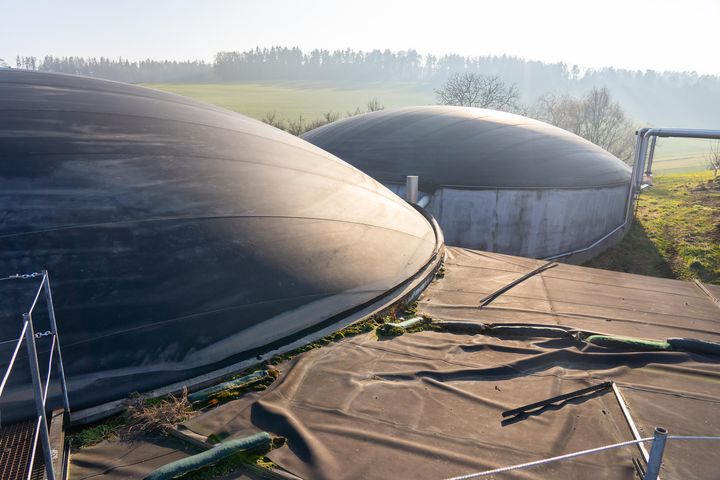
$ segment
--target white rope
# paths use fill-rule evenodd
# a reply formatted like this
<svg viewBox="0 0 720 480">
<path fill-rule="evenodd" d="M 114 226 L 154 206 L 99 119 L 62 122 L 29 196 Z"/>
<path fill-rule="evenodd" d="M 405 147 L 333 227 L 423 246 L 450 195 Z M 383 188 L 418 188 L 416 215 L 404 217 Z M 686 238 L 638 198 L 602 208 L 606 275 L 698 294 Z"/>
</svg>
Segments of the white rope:
<svg viewBox="0 0 720 480">
<path fill-rule="evenodd" d="M 669 440 L 720 440 L 720 436 L 686 436 L 670 435 L 666 438 Z"/>
<path fill-rule="evenodd" d="M 463 480 L 505 472 L 513 470 L 517 470 L 573 458 L 580 456 L 596 453 L 612 449 L 654 440 L 653 437 L 649 437 L 636 440 L 628 441 L 596 448 L 567 454 L 526 463 L 480 472 L 470 474 L 446 479 L 447 480 Z"/>
<path fill-rule="evenodd" d="M 649 437 L 605 446 L 558 456 L 526 463 L 506 467 L 449 478 L 444 480 L 464 480 L 506 472 L 514 470 L 519 470 L 545 464 L 600 452 L 612 449 L 645 442 L 652 441 L 654 437 Z M 669 435 L 666 440 L 720 440 L 720 436 L 693 436 Z"/>
</svg>

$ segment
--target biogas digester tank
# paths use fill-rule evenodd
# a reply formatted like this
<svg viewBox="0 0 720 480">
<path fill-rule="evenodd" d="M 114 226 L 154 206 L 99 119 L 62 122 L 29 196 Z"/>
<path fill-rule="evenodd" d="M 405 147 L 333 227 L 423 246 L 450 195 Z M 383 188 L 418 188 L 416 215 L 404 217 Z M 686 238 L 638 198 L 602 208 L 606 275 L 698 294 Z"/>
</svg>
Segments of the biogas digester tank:
<svg viewBox="0 0 720 480">
<path fill-rule="evenodd" d="M 419 190 L 432 198 L 428 208 L 440 224 L 447 244 L 537 258 L 549 257 L 591 245 L 623 223 L 630 179 L 630 168 L 605 150 L 565 130 L 519 115 L 466 107 L 429 106 L 394 109 L 360 115 L 329 124 L 304 134 L 302 138 L 348 162 L 403 196 L 406 175 L 419 175 Z M 621 231 L 587 253 L 593 255 L 620 238 Z"/>
<path fill-rule="evenodd" d="M 333 325 L 339 325 L 357 313 L 389 299 L 416 280 L 437 257 L 438 240 L 431 225 L 418 211 L 368 176 L 309 143 L 260 122 L 186 98 L 119 83 L 73 76 L 6 70 L 0 72 L 0 275 L 49 270 L 73 409 L 78 409 L 187 379 L 225 365 L 245 361 Z M 19 337 L 22 314 L 29 306 L 37 284 L 26 281 L 0 281 L 0 341 Z M 14 369 L 12 389 L 3 396 L 3 421 L 24 405 L 33 411 L 25 358 Z M 0 371 L 5 371 L 14 343 L 0 343 Z M 49 347 L 38 340 L 41 353 Z"/>
</svg>

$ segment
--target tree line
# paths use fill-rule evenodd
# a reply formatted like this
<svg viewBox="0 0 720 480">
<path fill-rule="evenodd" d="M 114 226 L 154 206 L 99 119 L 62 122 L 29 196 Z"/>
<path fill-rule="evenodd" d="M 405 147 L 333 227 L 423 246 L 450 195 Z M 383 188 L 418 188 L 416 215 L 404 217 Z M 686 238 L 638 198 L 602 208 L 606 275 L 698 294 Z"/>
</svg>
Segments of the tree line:
<svg viewBox="0 0 720 480">
<path fill-rule="evenodd" d="M 609 68 L 582 70 L 576 65 L 535 61 L 504 55 L 500 56 L 424 55 L 412 49 L 400 51 L 382 50 L 360 51 L 350 49 L 330 51 L 318 48 L 307 52 L 295 47 L 256 48 L 243 51 L 218 52 L 212 62 L 193 60 L 183 61 L 151 60 L 131 61 L 124 59 L 46 56 L 42 58 L 17 56 L 13 67 L 92 76 L 133 83 L 260 82 L 293 81 L 323 81 L 346 84 L 395 81 L 414 83 L 420 88 L 431 90 L 444 83 L 455 73 L 475 73 L 485 76 L 497 76 L 518 88 L 525 102 L 533 102 L 548 92 L 578 96 L 595 87 L 606 87 L 632 118 L 648 124 L 706 128 L 720 123 L 720 77 L 689 72 L 671 72 L 643 71 Z M 12 67 L 12 61 L 5 58 L 5 63 Z"/>
<path fill-rule="evenodd" d="M 15 60 L 15 68 L 85 75 L 133 83 L 262 82 L 297 81 L 322 81 L 345 85 L 395 81 L 407 82 L 435 92 L 438 103 L 458 104 L 494 108 L 532 116 L 581 135 L 626 160 L 633 148 L 632 133 L 638 124 L 706 128 L 720 125 L 720 77 L 687 72 L 636 71 L 610 68 L 583 71 L 576 65 L 531 61 L 507 55 L 499 56 L 423 55 L 412 49 L 403 51 L 377 50 L 366 52 L 349 49 L 332 51 L 319 49 L 305 52 L 296 47 L 255 48 L 248 50 L 216 53 L 214 62 L 153 60 L 130 61 L 126 59 L 46 56 L 42 58 L 18 56 Z M 273 113 L 267 114 L 265 121 L 297 134 L 339 118 L 340 113 L 328 112 L 318 119 L 281 119 Z M 482 94 L 476 99 L 455 97 L 469 87 L 472 95 Z M 8 67 L 10 62 L 0 59 L 0 67 Z M 366 111 L 360 107 L 347 115 Z"/>
</svg>

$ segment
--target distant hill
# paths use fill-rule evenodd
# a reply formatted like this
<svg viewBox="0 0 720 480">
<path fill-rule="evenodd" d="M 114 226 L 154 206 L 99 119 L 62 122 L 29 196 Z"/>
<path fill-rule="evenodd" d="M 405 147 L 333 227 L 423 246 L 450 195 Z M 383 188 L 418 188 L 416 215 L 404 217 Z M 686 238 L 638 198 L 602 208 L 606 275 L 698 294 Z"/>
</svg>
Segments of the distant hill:
<svg viewBox="0 0 720 480">
<path fill-rule="evenodd" d="M 396 51 L 314 50 L 306 53 L 297 48 L 274 47 L 238 52 L 218 52 L 213 62 L 148 60 L 133 62 L 121 59 L 70 57 L 17 57 L 16 67 L 86 75 L 134 83 L 205 83 L 209 82 L 266 83 L 308 81 L 326 83 L 328 87 L 339 85 L 358 87 L 377 82 L 395 82 L 414 83 L 428 95 L 452 73 L 462 71 L 499 75 L 507 82 L 516 84 L 525 103 L 531 104 L 541 95 L 547 92 L 579 94 L 595 86 L 606 86 L 631 116 L 643 124 L 691 127 L 720 128 L 720 76 L 700 76 L 693 72 L 677 72 L 633 71 L 609 68 L 581 72 L 579 68 L 561 63 L 547 63 L 508 56 L 465 57 L 451 53 L 440 57 L 420 54 L 414 50 Z"/>
</svg>

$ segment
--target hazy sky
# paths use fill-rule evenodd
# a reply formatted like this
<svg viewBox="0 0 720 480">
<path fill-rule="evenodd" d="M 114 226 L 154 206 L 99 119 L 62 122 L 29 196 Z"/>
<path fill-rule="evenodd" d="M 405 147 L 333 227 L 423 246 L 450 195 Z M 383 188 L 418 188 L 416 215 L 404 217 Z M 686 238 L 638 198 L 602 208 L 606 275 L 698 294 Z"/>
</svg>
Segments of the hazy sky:
<svg viewBox="0 0 720 480">
<path fill-rule="evenodd" d="M 589 67 L 611 66 L 634 69 L 689 70 L 720 75 L 720 0 L 567 0 L 470 0 L 464 1 L 358 0 L 352 2 L 309 0 L 0 0 L 0 56 L 13 66 L 15 55 L 98 56 L 165 59 L 211 59 L 215 52 L 273 45 L 298 46 L 305 50 L 316 48 L 390 49 L 395 50 L 414 48 L 421 53 L 458 53 L 466 55 L 506 54 L 546 61 L 557 61 Z"/>
</svg>

